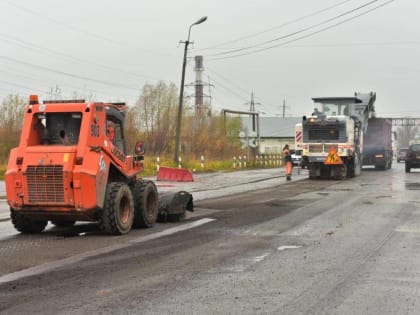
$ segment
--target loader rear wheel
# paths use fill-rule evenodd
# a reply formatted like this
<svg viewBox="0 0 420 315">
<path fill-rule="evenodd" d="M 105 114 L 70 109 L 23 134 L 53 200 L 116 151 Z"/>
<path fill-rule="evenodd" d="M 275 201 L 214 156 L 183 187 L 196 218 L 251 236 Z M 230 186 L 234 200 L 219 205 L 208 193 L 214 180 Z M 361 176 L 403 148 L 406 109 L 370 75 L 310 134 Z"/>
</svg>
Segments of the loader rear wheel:
<svg viewBox="0 0 420 315">
<path fill-rule="evenodd" d="M 98 221 L 98 224 L 101 230 L 106 233 L 116 235 L 120 235 L 128 233 L 132 228 L 134 216 L 134 208 L 133 197 L 130 188 L 124 183 L 116 182 L 112 182 L 107 185 L 104 208 Z"/>
<path fill-rule="evenodd" d="M 24 234 L 34 234 L 42 232 L 45 228 L 47 224 L 47 220 L 36 220 L 26 217 L 12 209 L 11 210 L 11 220 L 15 228 L 15 229 Z"/>
<path fill-rule="evenodd" d="M 149 228 L 153 226 L 157 220 L 158 214 L 158 194 L 156 186 L 153 182 L 149 181 L 142 180 L 134 182 L 132 188 L 134 203 L 135 210 L 133 228 Z"/>
</svg>

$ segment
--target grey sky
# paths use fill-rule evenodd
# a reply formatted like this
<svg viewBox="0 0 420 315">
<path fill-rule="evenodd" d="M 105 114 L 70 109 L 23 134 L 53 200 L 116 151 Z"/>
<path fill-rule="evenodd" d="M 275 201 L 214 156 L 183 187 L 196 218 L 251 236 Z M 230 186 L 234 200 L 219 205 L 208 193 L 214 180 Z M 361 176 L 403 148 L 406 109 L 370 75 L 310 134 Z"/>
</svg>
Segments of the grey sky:
<svg viewBox="0 0 420 315">
<path fill-rule="evenodd" d="M 286 101 L 286 116 L 298 116 L 312 112 L 311 96 L 346 96 L 356 92 L 376 91 L 377 95 L 376 110 L 379 115 L 386 116 L 419 115 L 418 95 L 420 68 L 420 1 L 416 0 L 348 0 L 281 0 L 229 1 L 157 0 L 149 1 L 127 0 L 116 1 L 106 0 L 65 1 L 55 0 L 0 0 L 0 98 L 12 92 L 26 96 L 31 93 L 37 93 L 48 99 L 48 91 L 58 85 L 65 97 L 76 91 L 80 93 L 91 91 L 97 100 L 116 100 L 134 103 L 143 84 L 163 80 L 180 85 L 183 48 L 178 42 L 187 38 L 189 25 L 203 16 L 209 16 L 207 21 L 192 28 L 191 37 L 194 43 L 189 52 L 190 57 L 200 54 L 204 56 L 204 79 L 211 81 L 212 107 L 217 110 L 223 108 L 247 111 L 252 91 L 255 95 L 256 107 L 271 116 L 282 114 L 282 102 Z M 186 83 L 194 81 L 193 60 L 188 63 Z M 383 4 L 384 6 L 362 16 L 354 17 Z M 264 42 L 270 43 L 248 50 L 241 50 Z M 351 13 L 345 13 L 364 5 L 368 5 Z M 187 87 L 186 94 L 192 94 L 193 90 Z M 330 10 L 320 11 L 333 6 Z"/>
</svg>

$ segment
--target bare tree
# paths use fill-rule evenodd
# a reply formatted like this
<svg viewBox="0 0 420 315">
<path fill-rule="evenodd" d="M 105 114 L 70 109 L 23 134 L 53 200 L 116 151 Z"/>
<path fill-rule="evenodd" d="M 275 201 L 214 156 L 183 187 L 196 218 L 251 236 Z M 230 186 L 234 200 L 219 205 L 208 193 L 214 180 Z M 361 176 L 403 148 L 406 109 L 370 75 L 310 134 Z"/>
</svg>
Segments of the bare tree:
<svg viewBox="0 0 420 315">
<path fill-rule="evenodd" d="M 9 155 L 10 149 L 18 145 L 19 141 L 20 131 L 22 127 L 24 111 L 24 107 L 27 102 L 25 98 L 20 97 L 18 94 L 14 95 L 10 94 L 3 100 L 0 106 L 0 143 L 2 144 L 0 147 L 0 162 L 3 163 L 6 161 Z"/>
<path fill-rule="evenodd" d="M 148 154 L 158 156 L 169 156 L 173 153 L 174 147 L 175 124 L 178 106 L 178 90 L 173 83 L 168 84 L 161 81 L 155 85 L 149 84 L 144 85 L 136 105 L 129 110 L 126 117 L 126 128 L 128 147 L 132 149 L 136 140 L 141 139 L 145 141 Z M 242 149 L 237 136 L 241 127 L 240 118 L 231 118 L 225 126 L 224 118 L 209 109 L 198 113 L 188 106 L 184 106 L 181 133 L 181 155 L 186 159 L 199 159 L 201 155 L 211 158 L 218 159 L 228 157 L 237 154 Z"/>
<path fill-rule="evenodd" d="M 172 146 L 172 136 L 174 127 L 175 115 L 178 97 L 176 87 L 172 82 L 170 85 L 160 80 L 156 85 L 146 84 L 142 89 L 141 95 L 136 103 L 135 107 L 130 109 L 129 114 L 131 117 L 127 121 L 127 130 L 129 129 L 145 140 L 147 144 L 147 149 L 150 154 L 159 155 L 170 153 Z"/>
</svg>

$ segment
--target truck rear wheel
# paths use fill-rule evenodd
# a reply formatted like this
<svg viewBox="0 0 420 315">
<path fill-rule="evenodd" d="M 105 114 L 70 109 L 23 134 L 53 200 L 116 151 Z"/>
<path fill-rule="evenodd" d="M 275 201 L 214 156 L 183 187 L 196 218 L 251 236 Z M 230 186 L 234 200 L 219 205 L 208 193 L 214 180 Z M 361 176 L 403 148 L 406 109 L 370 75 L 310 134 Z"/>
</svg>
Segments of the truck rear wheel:
<svg viewBox="0 0 420 315">
<path fill-rule="evenodd" d="M 102 209 L 102 213 L 98 221 L 99 226 L 102 231 L 109 234 L 120 235 L 128 233 L 132 229 L 134 214 L 134 208 L 133 197 L 130 188 L 124 183 L 116 182 L 112 182 L 107 185 L 104 208 Z"/>
<path fill-rule="evenodd" d="M 47 224 L 47 220 L 36 220 L 26 217 L 12 209 L 11 210 L 11 220 L 15 228 L 15 229 L 24 234 L 33 234 L 42 232 L 45 228 Z"/>
<path fill-rule="evenodd" d="M 153 182 L 149 181 L 141 180 L 135 182 L 132 187 L 134 202 L 135 210 L 133 228 L 148 228 L 153 226 L 157 220 L 158 214 L 158 194 L 156 186 Z"/>
</svg>

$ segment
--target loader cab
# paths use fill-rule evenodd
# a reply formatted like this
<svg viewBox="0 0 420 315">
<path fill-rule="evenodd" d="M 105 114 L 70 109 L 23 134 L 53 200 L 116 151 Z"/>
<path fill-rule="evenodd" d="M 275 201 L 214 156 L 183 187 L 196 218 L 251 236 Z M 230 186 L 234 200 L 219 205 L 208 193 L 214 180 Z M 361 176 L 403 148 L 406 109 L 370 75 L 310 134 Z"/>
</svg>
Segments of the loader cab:
<svg viewBox="0 0 420 315">
<path fill-rule="evenodd" d="M 53 113 L 36 113 L 33 117 L 32 129 L 33 133 L 32 140 L 30 145 L 63 145 L 70 146 L 78 144 L 82 117 L 82 113 L 74 112 L 55 112 Z"/>
<path fill-rule="evenodd" d="M 106 121 L 105 132 L 110 140 L 119 150 L 125 154 L 127 154 L 124 133 L 124 114 L 119 111 L 111 106 L 106 106 Z"/>
</svg>

